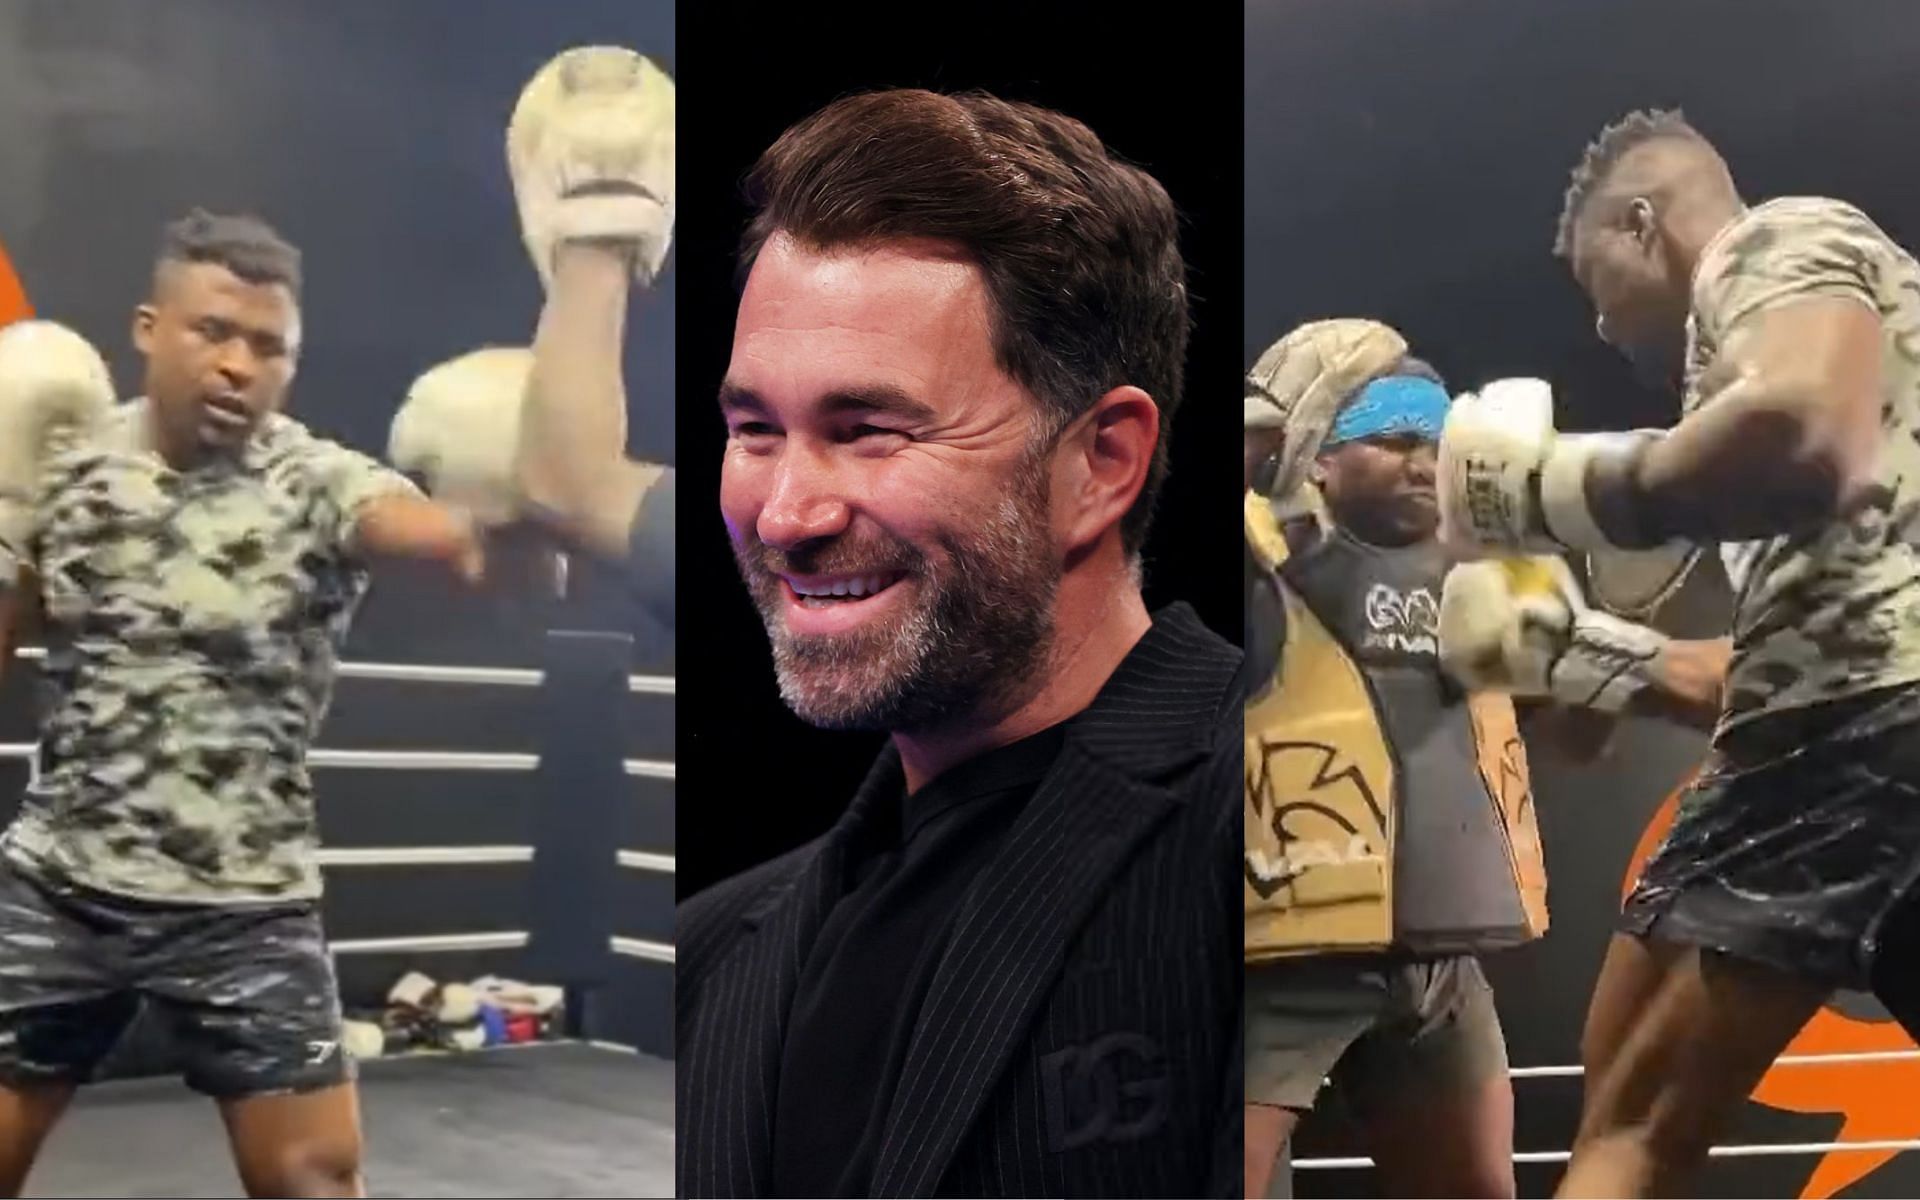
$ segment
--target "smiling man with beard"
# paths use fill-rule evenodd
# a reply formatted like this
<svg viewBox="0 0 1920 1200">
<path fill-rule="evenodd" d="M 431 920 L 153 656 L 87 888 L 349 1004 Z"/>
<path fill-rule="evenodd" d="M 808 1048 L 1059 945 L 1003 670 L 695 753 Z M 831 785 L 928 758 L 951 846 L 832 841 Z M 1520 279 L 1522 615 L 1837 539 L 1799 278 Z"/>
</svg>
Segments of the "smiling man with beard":
<svg viewBox="0 0 1920 1200">
<path fill-rule="evenodd" d="M 1142 598 L 1140 552 L 1166 465 L 1165 428 L 1179 401 L 1189 318 L 1174 206 L 1154 178 L 1113 158 L 1088 128 L 1059 114 L 986 96 L 890 91 L 842 99 L 786 132 L 756 166 L 732 359 L 718 399 L 729 430 L 720 498 L 740 571 L 766 622 L 783 698 L 800 717 L 822 728 L 884 730 L 891 739 L 841 819 L 826 836 L 686 901 L 677 932 L 679 1191 L 684 1195 L 1238 1194 L 1237 652 L 1179 603 L 1151 615 Z"/>
</svg>

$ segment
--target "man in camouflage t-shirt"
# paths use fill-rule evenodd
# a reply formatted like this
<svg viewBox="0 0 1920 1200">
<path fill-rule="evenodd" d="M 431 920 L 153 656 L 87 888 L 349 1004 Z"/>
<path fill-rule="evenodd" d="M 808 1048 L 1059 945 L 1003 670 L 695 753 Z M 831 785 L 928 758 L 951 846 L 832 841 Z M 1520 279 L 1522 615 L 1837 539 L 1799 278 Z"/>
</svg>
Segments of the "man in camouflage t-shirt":
<svg viewBox="0 0 1920 1200">
<path fill-rule="evenodd" d="M 189 1086 L 221 1101 L 241 1177 L 252 1195 L 361 1195 L 359 1130 L 352 1067 L 341 1049 L 337 986 L 319 922 L 314 801 L 304 758 L 328 705 L 338 650 L 367 584 L 367 558 L 395 554 L 442 561 L 475 578 L 480 550 L 470 520 L 423 497 L 404 477 L 278 413 L 299 354 L 299 254 L 256 219 L 195 213 L 169 227 L 149 300 L 136 311 L 135 339 L 146 360 L 145 397 L 113 408 L 99 424 L 49 439 L 29 537 L 6 551 L 23 562 L 12 615 L 39 608 L 47 646 L 39 762 L 18 818 L 0 839 L 0 1188 L 17 1195 L 42 1136 L 110 1049 L 143 999 L 172 1025 Z"/>
<path fill-rule="evenodd" d="M 1793 198 L 1746 207 L 1721 156 L 1678 112 L 1638 112 L 1603 131 L 1573 175 L 1556 246 L 1599 311 L 1598 332 L 1650 376 L 1683 387 L 1682 421 L 1670 431 L 1571 436 L 1554 432 L 1536 381 L 1508 381 L 1457 407 L 1443 439 L 1441 496 L 1457 540 L 1471 547 L 1551 543 L 1593 551 L 1718 544 L 1734 591 L 1730 657 L 1712 756 L 1628 899 L 1598 982 L 1585 1033 L 1586 1107 L 1561 1195 L 1677 1194 L 1773 1059 L 1836 989 L 1871 989 L 1911 1035 L 1920 1031 L 1920 482 L 1920 265 L 1859 210 L 1833 199 Z"/>
</svg>

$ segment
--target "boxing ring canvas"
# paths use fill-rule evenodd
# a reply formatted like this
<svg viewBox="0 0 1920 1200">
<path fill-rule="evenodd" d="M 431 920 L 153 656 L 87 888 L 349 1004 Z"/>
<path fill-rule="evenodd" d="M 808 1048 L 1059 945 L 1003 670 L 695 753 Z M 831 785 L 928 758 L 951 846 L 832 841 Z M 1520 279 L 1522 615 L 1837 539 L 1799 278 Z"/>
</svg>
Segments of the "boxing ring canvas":
<svg viewBox="0 0 1920 1200">
<path fill-rule="evenodd" d="M 371 1062 L 362 1075 L 364 1116 L 369 1132 L 366 1169 L 369 1195 L 417 1197 L 607 1197 L 672 1195 L 672 1066 L 658 1059 L 592 1044 L 509 1047 L 456 1056 Z M 215 1197 L 237 1195 L 234 1174 L 221 1149 L 224 1135 L 215 1109 L 166 1080 L 146 1079 L 113 1082 L 90 1094 L 53 1135 L 26 1195 Z"/>
</svg>

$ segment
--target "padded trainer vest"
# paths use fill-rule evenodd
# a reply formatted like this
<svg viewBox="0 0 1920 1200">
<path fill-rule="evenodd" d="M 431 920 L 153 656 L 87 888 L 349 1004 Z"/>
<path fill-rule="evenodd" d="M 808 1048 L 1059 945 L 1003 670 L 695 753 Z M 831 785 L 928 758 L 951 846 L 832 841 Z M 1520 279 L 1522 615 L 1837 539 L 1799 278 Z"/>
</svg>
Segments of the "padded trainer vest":
<svg viewBox="0 0 1920 1200">
<path fill-rule="evenodd" d="M 1530 940 L 1546 929 L 1545 880 L 1524 754 L 1509 699 L 1497 694 L 1463 695 L 1440 671 L 1434 635 L 1444 562 L 1434 546 L 1382 551 L 1335 531 L 1301 555 L 1290 555 L 1264 499 L 1247 497 L 1246 541 L 1284 608 L 1285 633 L 1271 678 L 1249 699 L 1246 712 L 1246 957 L 1251 961 L 1338 950 L 1398 950 L 1421 954 L 1479 952 Z"/>
</svg>

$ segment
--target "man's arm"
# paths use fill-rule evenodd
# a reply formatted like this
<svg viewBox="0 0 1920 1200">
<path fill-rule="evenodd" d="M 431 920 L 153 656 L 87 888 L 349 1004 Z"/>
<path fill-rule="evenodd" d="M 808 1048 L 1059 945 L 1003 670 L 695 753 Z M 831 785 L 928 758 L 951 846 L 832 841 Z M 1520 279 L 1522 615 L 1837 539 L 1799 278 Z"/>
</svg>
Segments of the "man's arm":
<svg viewBox="0 0 1920 1200">
<path fill-rule="evenodd" d="M 475 522 L 464 512 L 406 490 L 392 490 L 366 499 L 355 511 L 353 535 L 356 548 L 369 556 L 406 558 L 445 564 L 469 584 L 480 581 L 484 567 L 483 543 Z"/>
<path fill-rule="evenodd" d="M 1724 639 L 1670 641 L 1647 671 L 1648 685 L 1629 699 L 1620 714 L 1574 706 L 1546 698 L 1516 698 L 1526 743 L 1552 748 L 1562 759 L 1584 766 L 1605 755 L 1622 715 L 1645 716 L 1703 732 L 1712 732 L 1722 711 L 1724 684 L 1732 640 Z"/>
<path fill-rule="evenodd" d="M 622 370 L 622 344 L 632 265 L 625 249 L 600 244 L 568 243 L 558 249 L 550 294 L 537 329 L 516 465 L 519 486 L 535 517 L 598 556 L 621 563 L 629 559 L 645 504 L 672 503 L 659 493 L 671 490 L 671 469 L 626 457 L 626 395 Z"/>
<path fill-rule="evenodd" d="M 1637 455 L 1597 458 L 1585 486 L 1599 526 L 1626 545 L 1646 545 L 1670 540 L 1737 541 L 1766 537 L 1847 514 L 1871 497 L 1882 400 L 1882 329 L 1877 313 L 1853 297 L 1817 294 L 1761 311 L 1735 329 L 1699 386 L 1703 394 L 1699 409 Z"/>
<path fill-rule="evenodd" d="M 1629 700 L 1625 713 L 1646 716 L 1711 733 L 1723 712 L 1725 683 L 1732 649 L 1731 637 L 1705 640 L 1669 640 L 1650 671 L 1650 685 Z"/>
</svg>

